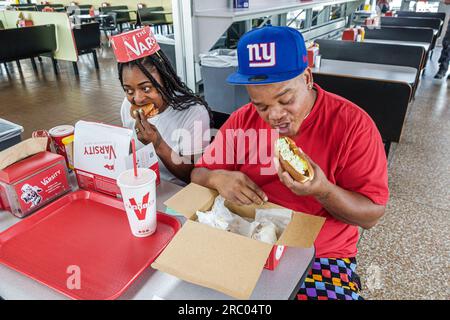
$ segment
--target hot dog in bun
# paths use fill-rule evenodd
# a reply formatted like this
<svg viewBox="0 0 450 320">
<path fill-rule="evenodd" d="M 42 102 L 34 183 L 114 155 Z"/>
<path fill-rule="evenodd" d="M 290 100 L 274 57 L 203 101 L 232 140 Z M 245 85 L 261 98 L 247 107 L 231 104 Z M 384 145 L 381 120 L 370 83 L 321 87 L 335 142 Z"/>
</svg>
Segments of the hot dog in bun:
<svg viewBox="0 0 450 320">
<path fill-rule="evenodd" d="M 299 182 L 304 183 L 313 179 L 314 177 L 314 171 L 310 163 L 302 151 L 298 148 L 293 140 L 287 137 L 281 137 L 276 141 L 275 148 L 281 167 L 291 175 L 295 180 Z"/>
<path fill-rule="evenodd" d="M 152 103 L 147 105 L 141 106 L 132 105 L 130 110 L 131 112 L 132 117 L 135 118 L 135 116 L 134 112 L 137 111 L 142 110 L 142 112 L 145 117 L 146 118 L 150 118 L 158 114 L 159 113 L 159 109 L 154 106 Z"/>
</svg>

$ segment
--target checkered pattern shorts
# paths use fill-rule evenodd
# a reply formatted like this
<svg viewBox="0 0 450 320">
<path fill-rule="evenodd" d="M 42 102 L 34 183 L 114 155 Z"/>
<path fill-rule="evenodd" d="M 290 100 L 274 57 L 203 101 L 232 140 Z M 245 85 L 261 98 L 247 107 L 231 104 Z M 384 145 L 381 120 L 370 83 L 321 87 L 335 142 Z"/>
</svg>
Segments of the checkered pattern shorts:
<svg viewBox="0 0 450 320">
<path fill-rule="evenodd" d="M 317 258 L 297 295 L 297 300 L 365 300 L 358 294 L 361 287 L 359 276 L 355 273 L 356 265 L 356 258 L 350 258 L 338 259 L 330 258 Z"/>
</svg>

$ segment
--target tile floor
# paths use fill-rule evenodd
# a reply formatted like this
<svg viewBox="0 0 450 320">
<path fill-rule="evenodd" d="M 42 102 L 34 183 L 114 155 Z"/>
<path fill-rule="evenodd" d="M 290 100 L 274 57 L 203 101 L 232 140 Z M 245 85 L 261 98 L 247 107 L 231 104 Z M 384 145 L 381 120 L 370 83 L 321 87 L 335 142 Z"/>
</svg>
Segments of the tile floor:
<svg viewBox="0 0 450 320">
<path fill-rule="evenodd" d="M 363 234 L 359 247 L 359 270 L 363 283 L 363 296 L 368 299 L 450 299 L 450 96 L 449 81 L 433 80 L 439 54 L 437 50 L 422 80 L 415 100 L 410 106 L 401 142 L 392 147 L 389 162 L 389 178 L 391 197 L 385 215 L 378 225 Z M 48 128 L 61 124 L 73 124 L 79 119 L 100 121 L 120 125 L 119 111 L 123 95 L 117 77 L 115 64 L 110 49 L 99 50 L 100 71 L 95 70 L 91 56 L 82 56 L 79 64 L 80 76 L 76 78 L 70 62 L 60 62 L 61 71 L 58 77 L 54 75 L 49 61 L 44 60 L 38 67 L 38 72 L 33 71 L 30 62 L 23 61 L 21 73 L 14 64 L 9 64 L 9 74 L 0 66 L 0 117 L 21 124 L 26 129 L 22 137 L 27 139 L 35 129 Z"/>
</svg>

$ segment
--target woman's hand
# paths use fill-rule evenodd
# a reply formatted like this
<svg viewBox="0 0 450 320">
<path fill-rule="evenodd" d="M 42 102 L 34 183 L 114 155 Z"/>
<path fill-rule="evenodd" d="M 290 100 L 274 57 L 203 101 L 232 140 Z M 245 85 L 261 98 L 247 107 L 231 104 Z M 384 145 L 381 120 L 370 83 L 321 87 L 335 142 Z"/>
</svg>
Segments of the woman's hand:
<svg viewBox="0 0 450 320">
<path fill-rule="evenodd" d="M 162 138 L 156 127 L 148 122 L 141 109 L 134 111 L 135 119 L 136 119 L 135 126 L 135 130 L 139 141 L 146 145 L 150 143 L 153 143 L 155 150 L 158 149 L 162 141 Z"/>
<path fill-rule="evenodd" d="M 268 199 L 264 192 L 246 175 L 243 173 L 238 171 L 214 170 L 212 179 L 215 189 L 227 200 L 242 205 L 249 205 L 253 203 L 260 205 L 269 200 Z"/>
</svg>

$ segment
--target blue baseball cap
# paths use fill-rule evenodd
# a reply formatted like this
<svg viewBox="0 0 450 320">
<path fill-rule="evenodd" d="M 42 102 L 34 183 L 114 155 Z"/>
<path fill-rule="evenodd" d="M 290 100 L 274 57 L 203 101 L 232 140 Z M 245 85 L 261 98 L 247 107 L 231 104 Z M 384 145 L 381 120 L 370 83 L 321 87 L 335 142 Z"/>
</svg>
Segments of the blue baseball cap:
<svg viewBox="0 0 450 320">
<path fill-rule="evenodd" d="M 273 26 L 269 25 L 264 27 L 251 30 L 242 36 L 238 43 L 237 51 L 238 57 L 238 70 L 227 78 L 227 83 L 238 85 L 248 85 L 267 84 L 285 81 L 294 78 L 302 73 L 308 66 L 307 54 L 304 39 L 301 33 L 295 29 L 285 26 Z"/>
</svg>

